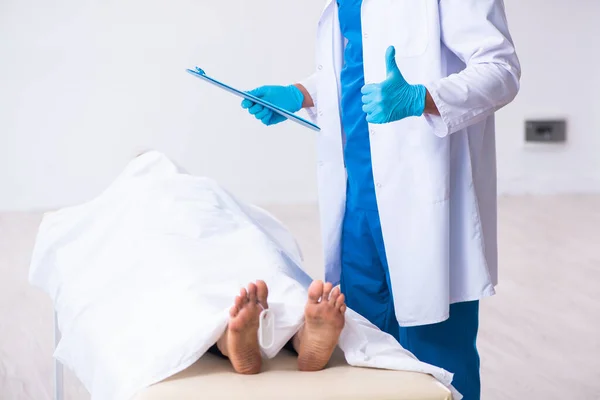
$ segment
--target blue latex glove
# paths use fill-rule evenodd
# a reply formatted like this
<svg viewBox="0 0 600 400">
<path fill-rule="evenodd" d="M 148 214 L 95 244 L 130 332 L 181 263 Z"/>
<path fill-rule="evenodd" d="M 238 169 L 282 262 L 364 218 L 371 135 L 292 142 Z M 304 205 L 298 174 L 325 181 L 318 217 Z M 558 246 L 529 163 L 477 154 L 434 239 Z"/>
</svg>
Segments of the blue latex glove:
<svg viewBox="0 0 600 400">
<path fill-rule="evenodd" d="M 288 86 L 262 86 L 247 93 L 264 100 L 293 113 L 301 110 L 304 99 L 304 94 L 295 86 L 292 85 Z M 275 113 L 271 110 L 246 99 L 241 104 L 244 109 L 248 109 L 249 113 L 253 115 L 260 120 L 266 125 L 273 125 L 287 120 L 287 118 Z"/>
<path fill-rule="evenodd" d="M 361 89 L 362 94 L 363 110 L 367 115 L 367 122 L 375 124 L 382 124 L 397 121 L 412 116 L 421 116 L 424 112 L 426 96 L 426 88 L 422 85 L 412 85 L 408 84 L 402 75 L 395 61 L 395 48 L 391 45 L 387 50 L 386 55 L 387 77 L 384 81 L 378 84 L 367 84 Z"/>
</svg>

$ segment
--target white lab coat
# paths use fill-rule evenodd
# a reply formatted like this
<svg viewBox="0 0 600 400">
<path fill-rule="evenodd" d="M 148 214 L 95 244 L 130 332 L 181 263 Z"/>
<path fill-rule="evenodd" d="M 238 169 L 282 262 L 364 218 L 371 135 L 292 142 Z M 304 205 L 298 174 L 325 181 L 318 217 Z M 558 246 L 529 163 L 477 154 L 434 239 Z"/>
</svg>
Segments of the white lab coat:
<svg viewBox="0 0 600 400">
<path fill-rule="evenodd" d="M 363 52 L 366 83 L 378 83 L 386 78 L 385 53 L 388 46 L 395 45 L 397 64 L 408 82 L 425 84 L 442 116 L 427 115 L 383 125 L 370 125 L 371 151 L 377 199 L 390 272 L 397 319 L 402 326 L 413 326 L 440 322 L 448 318 L 450 303 L 477 300 L 494 294 L 497 281 L 496 171 L 494 113 L 513 99 L 519 90 L 520 66 L 508 29 L 503 0 L 364 0 L 362 8 Z M 328 0 L 318 26 L 316 54 L 316 72 L 302 83 L 312 96 L 316 106 L 308 112 L 322 129 L 318 136 L 318 177 L 322 232 L 328 281 L 339 282 L 341 267 L 341 230 L 345 209 L 346 175 L 343 154 L 344 137 L 340 117 L 340 74 L 343 64 L 344 39 L 340 32 L 337 1 Z"/>
</svg>

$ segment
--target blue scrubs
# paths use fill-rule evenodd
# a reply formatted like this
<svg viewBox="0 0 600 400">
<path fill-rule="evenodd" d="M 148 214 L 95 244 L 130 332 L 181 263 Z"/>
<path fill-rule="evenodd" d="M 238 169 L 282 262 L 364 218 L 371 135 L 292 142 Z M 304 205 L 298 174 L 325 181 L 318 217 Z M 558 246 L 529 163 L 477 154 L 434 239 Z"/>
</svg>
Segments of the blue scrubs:
<svg viewBox="0 0 600 400">
<path fill-rule="evenodd" d="M 344 53 L 344 64 L 341 74 L 342 91 L 341 108 L 342 123 L 346 137 L 344 153 L 348 178 L 346 210 L 342 233 L 342 257 L 341 288 L 346 297 L 348 306 L 365 317 L 382 330 L 392 335 L 408 350 L 424 362 L 441 367 L 455 374 L 453 385 L 464 395 L 465 400 L 480 400 L 479 357 L 476 346 L 479 301 L 451 304 L 449 319 L 442 323 L 424 326 L 403 328 L 399 326 L 395 314 L 389 274 L 376 199 L 371 160 L 370 143 L 366 116 L 362 110 L 361 90 L 364 85 L 364 75 L 362 45 L 361 14 L 362 0 L 338 0 L 340 27 L 346 42 Z"/>
</svg>

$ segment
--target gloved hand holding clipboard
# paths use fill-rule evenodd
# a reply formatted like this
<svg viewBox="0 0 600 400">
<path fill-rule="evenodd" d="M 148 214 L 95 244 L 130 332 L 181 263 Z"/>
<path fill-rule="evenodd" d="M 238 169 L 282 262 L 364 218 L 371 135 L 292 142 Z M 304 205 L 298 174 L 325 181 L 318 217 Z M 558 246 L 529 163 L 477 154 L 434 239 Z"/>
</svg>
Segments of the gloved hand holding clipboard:
<svg viewBox="0 0 600 400">
<path fill-rule="evenodd" d="M 282 108 L 248 93 L 234 88 L 208 76 L 202 69 L 197 67 L 193 70 L 187 68 L 187 72 L 220 88 L 233 94 L 259 104 L 288 119 L 312 130 L 316 131 L 320 131 L 319 127 L 311 122 L 304 119 Z"/>
</svg>

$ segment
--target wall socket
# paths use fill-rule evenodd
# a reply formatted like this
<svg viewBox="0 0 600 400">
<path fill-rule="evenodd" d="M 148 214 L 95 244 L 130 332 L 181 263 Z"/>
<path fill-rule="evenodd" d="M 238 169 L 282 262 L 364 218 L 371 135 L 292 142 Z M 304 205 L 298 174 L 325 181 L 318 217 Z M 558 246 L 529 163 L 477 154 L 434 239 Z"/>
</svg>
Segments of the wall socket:
<svg viewBox="0 0 600 400">
<path fill-rule="evenodd" d="M 558 143 L 566 142 L 566 120 L 532 120 L 530 121 L 526 121 L 526 142 Z"/>
</svg>

